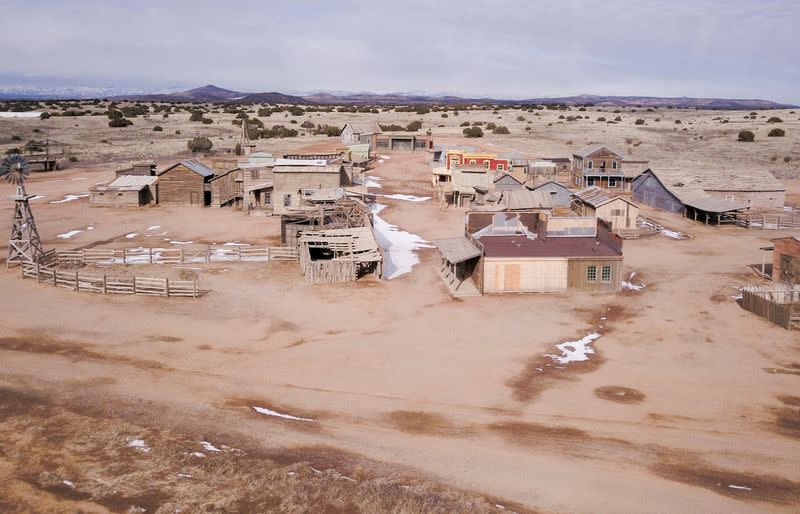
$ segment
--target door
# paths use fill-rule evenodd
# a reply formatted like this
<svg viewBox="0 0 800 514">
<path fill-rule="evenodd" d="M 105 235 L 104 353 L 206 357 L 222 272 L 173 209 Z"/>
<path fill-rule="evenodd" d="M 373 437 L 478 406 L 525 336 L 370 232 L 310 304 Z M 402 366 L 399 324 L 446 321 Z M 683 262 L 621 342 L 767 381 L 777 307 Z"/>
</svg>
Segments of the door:
<svg viewBox="0 0 800 514">
<path fill-rule="evenodd" d="M 797 258 L 790 255 L 783 254 L 781 257 L 781 264 L 780 262 L 781 269 L 780 280 L 792 284 L 800 284 L 800 259 Z"/>
<path fill-rule="evenodd" d="M 520 291 L 520 264 L 508 264 L 504 266 L 504 291 Z"/>
</svg>

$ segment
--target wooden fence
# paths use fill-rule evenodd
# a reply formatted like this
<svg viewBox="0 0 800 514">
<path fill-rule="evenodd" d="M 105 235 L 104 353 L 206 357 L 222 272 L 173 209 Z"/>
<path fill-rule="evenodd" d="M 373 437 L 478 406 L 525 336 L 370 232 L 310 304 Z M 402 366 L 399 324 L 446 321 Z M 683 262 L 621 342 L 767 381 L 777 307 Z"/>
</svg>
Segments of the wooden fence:
<svg viewBox="0 0 800 514">
<path fill-rule="evenodd" d="M 738 226 L 750 229 L 773 230 L 785 230 L 800 229 L 800 214 L 789 211 L 783 214 L 749 213 L 736 213 L 734 223 Z"/>
<path fill-rule="evenodd" d="M 288 247 L 252 246 L 206 246 L 204 247 L 170 248 L 98 248 L 56 252 L 55 259 L 59 265 L 66 266 L 78 264 L 95 264 L 100 265 L 127 264 L 177 264 L 223 262 L 261 262 L 275 260 L 298 260 L 297 249 Z"/>
<path fill-rule="evenodd" d="M 800 285 L 781 284 L 772 286 L 755 286 L 747 287 L 742 290 L 741 306 L 745 309 L 778 325 L 788 330 L 800 328 Z"/>
<path fill-rule="evenodd" d="M 76 291 L 86 291 L 104 294 L 127 294 L 172 297 L 197 298 L 209 292 L 198 288 L 197 280 L 171 280 L 167 278 L 145 277 L 119 277 L 73 271 L 59 270 L 55 268 L 39 264 L 25 263 L 22 267 L 22 278 L 27 279 L 31 278 L 43 283 Z"/>
</svg>

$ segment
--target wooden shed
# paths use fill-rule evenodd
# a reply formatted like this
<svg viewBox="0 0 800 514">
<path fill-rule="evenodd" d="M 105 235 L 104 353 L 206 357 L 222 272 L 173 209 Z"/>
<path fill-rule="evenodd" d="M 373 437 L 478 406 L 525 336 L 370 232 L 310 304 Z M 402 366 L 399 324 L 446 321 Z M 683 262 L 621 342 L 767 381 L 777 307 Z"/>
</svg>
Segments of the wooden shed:
<svg viewBox="0 0 800 514">
<path fill-rule="evenodd" d="M 207 206 L 211 204 L 212 192 L 210 182 L 215 174 L 214 170 L 197 160 L 184 160 L 169 167 L 159 172 L 159 203 L 170 205 L 192 205 Z"/>
<path fill-rule="evenodd" d="M 379 134 L 382 134 L 382 130 L 377 122 L 351 122 L 344 125 L 341 132 L 341 138 L 343 143 L 348 146 L 357 144 L 370 143 L 372 142 L 372 136 Z"/>
<path fill-rule="evenodd" d="M 122 175 L 107 185 L 98 185 L 90 189 L 90 206 L 95 207 L 137 207 L 154 203 L 158 203 L 158 177 L 138 175 Z"/>
<path fill-rule="evenodd" d="M 593 216 L 611 223 L 611 229 L 617 232 L 625 230 L 637 229 L 638 207 L 632 202 L 611 192 L 596 186 L 592 186 L 583 189 L 573 194 L 572 207 L 575 212 L 581 216 Z"/>
<path fill-rule="evenodd" d="M 156 164 L 152 163 L 138 163 L 126 168 L 114 171 L 117 177 L 126 175 L 143 176 L 155 176 L 157 173 Z"/>
<path fill-rule="evenodd" d="M 548 181 L 532 189 L 535 191 L 539 191 L 547 193 L 549 195 L 551 204 L 554 208 L 565 207 L 570 207 L 571 203 L 572 191 L 563 185 L 553 181 Z"/>
<path fill-rule="evenodd" d="M 800 237 L 796 236 L 786 236 L 788 237 L 778 238 L 773 240 L 774 245 L 772 269 L 772 280 L 776 282 L 782 282 L 792 284 L 800 284 Z"/>
<path fill-rule="evenodd" d="M 229 170 L 216 174 L 210 179 L 209 183 L 211 187 L 211 205 L 217 207 L 221 207 L 229 205 L 241 205 L 243 194 L 243 183 L 238 178 L 242 170 L 238 168 L 234 168 Z"/>
<path fill-rule="evenodd" d="M 273 172 L 273 185 L 272 204 L 274 213 L 281 214 L 301 209 L 302 191 L 317 189 L 334 189 L 352 185 L 342 163 L 330 164 L 325 161 L 302 160 L 298 161 L 280 159 L 276 163 Z"/>
</svg>

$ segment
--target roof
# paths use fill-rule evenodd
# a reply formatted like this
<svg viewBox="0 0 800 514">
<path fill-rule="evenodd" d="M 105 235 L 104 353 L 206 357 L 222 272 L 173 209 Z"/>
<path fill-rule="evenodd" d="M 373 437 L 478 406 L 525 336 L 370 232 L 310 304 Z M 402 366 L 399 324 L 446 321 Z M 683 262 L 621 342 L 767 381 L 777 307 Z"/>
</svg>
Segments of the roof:
<svg viewBox="0 0 800 514">
<path fill-rule="evenodd" d="M 567 157 L 542 157 L 538 160 L 557 162 L 565 162 L 569 163 L 570 159 Z"/>
<path fill-rule="evenodd" d="M 328 163 L 328 161 L 324 159 L 293 159 L 279 158 L 275 160 L 275 166 L 326 166 Z"/>
<path fill-rule="evenodd" d="M 258 183 L 248 186 L 245 190 L 245 192 L 255 191 L 258 190 L 262 190 L 274 187 L 274 181 L 266 181 Z"/>
<path fill-rule="evenodd" d="M 620 157 L 624 160 L 624 155 L 614 150 L 607 145 L 601 143 L 597 143 L 585 147 L 577 152 L 572 155 L 574 155 L 583 158 L 587 157 L 602 149 L 606 149 Z"/>
<path fill-rule="evenodd" d="M 786 236 L 784 237 L 774 238 L 770 240 L 773 241 L 781 241 L 791 239 L 793 239 L 799 242 L 800 242 L 800 236 Z"/>
<path fill-rule="evenodd" d="M 652 175 L 674 196 L 683 204 L 702 211 L 715 213 L 728 212 L 745 208 L 748 205 L 711 197 L 706 191 L 706 186 L 711 185 L 708 190 L 723 191 L 727 189 L 712 189 L 723 185 L 706 176 L 702 176 L 672 169 L 661 169 L 656 172 L 649 168 L 642 175 L 648 173 Z M 764 187 L 751 183 L 747 187 Z M 770 175 L 773 181 L 777 181 Z M 750 189 L 754 191 L 760 189 Z"/>
<path fill-rule="evenodd" d="M 630 204 L 635 205 L 632 202 L 614 193 L 596 186 L 590 186 L 573 193 L 573 197 L 591 206 L 596 208 L 616 200 L 620 200 Z"/>
<path fill-rule="evenodd" d="M 532 188 L 534 191 L 545 188 L 545 186 L 551 187 L 555 186 L 556 187 L 564 190 L 568 192 L 572 192 L 567 187 L 562 184 L 559 183 L 554 181 L 549 181 Z"/>
<path fill-rule="evenodd" d="M 310 247 L 331 249 L 335 254 L 332 261 L 345 261 L 368 262 L 379 261 L 383 258 L 371 227 L 361 227 L 334 229 L 319 231 L 303 231 L 298 241 L 302 244 L 306 244 Z"/>
<path fill-rule="evenodd" d="M 532 238 L 515 235 L 513 236 L 485 236 L 478 239 L 484 249 L 484 257 L 489 258 L 504 258 L 508 257 L 525 258 L 543 258 L 608 257 L 618 257 L 622 254 L 596 238 L 582 237 Z"/>
<path fill-rule="evenodd" d="M 505 177 L 509 177 L 510 178 L 519 184 L 522 185 L 523 182 L 521 181 L 516 177 L 510 173 L 509 172 L 505 172 L 497 175 L 493 180 L 494 183 L 496 183 Z"/>
<path fill-rule="evenodd" d="M 454 238 L 446 238 L 433 241 L 434 244 L 445 259 L 450 263 L 455 264 L 477 257 L 481 256 L 481 250 L 465 237 L 456 237 Z"/>
<path fill-rule="evenodd" d="M 383 132 L 380 126 L 377 122 L 350 122 L 345 124 L 343 128 L 349 126 L 353 129 L 354 133 L 361 134 L 380 134 Z"/>
<path fill-rule="evenodd" d="M 695 170 L 671 168 L 659 168 L 657 171 L 650 169 L 666 187 L 669 184 L 682 184 L 683 187 L 694 186 L 706 191 L 734 191 L 747 192 L 786 191 L 785 186 L 768 171 L 761 169 L 752 169 L 745 172 L 734 172 L 730 170 Z"/>
<path fill-rule="evenodd" d="M 99 191 L 113 189 L 120 191 L 140 191 L 157 183 L 159 178 L 155 176 L 146 176 L 122 175 L 117 178 L 108 185 L 99 185 L 92 189 L 94 189 Z"/>
<path fill-rule="evenodd" d="M 503 191 L 503 203 L 507 210 L 539 209 L 550 209 L 553 207 L 549 193 L 533 190 L 523 189 L 519 190 Z"/>
<path fill-rule="evenodd" d="M 320 161 L 324 164 L 316 164 L 317 161 L 297 161 L 296 163 L 290 164 L 277 164 L 273 169 L 273 173 L 339 173 L 342 167 L 342 164 L 325 164 L 325 161 Z"/>
<path fill-rule="evenodd" d="M 183 165 L 192 171 L 205 178 L 211 177 L 215 173 L 213 169 L 207 166 L 199 161 L 192 159 L 184 160 L 172 165 L 158 173 L 159 176 L 174 168 L 179 165 Z"/>
<path fill-rule="evenodd" d="M 248 158 L 253 159 L 274 158 L 273 154 L 268 152 L 260 151 L 261 152 L 256 152 L 249 155 Z"/>
</svg>

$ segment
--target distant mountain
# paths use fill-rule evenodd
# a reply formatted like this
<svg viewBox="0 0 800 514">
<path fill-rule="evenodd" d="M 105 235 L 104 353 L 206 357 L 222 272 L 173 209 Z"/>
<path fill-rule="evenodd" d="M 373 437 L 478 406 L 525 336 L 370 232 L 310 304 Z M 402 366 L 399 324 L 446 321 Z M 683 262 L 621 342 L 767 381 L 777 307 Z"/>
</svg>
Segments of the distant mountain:
<svg viewBox="0 0 800 514">
<path fill-rule="evenodd" d="M 86 99 L 91 98 L 111 98 L 115 100 L 204 103 L 219 102 L 242 103 L 318 104 L 327 105 L 377 105 L 476 104 L 480 105 L 541 104 L 591 105 L 617 107 L 664 107 L 710 109 L 775 109 L 794 108 L 798 106 L 757 99 L 738 99 L 671 97 L 582 95 L 563 97 L 545 97 L 521 99 L 496 99 L 484 97 L 476 98 L 456 96 L 443 94 L 433 95 L 416 92 L 403 92 L 380 94 L 367 92 L 319 91 L 307 94 L 290 95 L 277 92 L 248 93 L 230 90 L 210 85 L 183 91 L 172 91 L 146 92 L 139 90 L 128 90 L 104 88 L 66 88 L 58 89 L 24 88 L 0 89 L 0 100 Z"/>
</svg>

